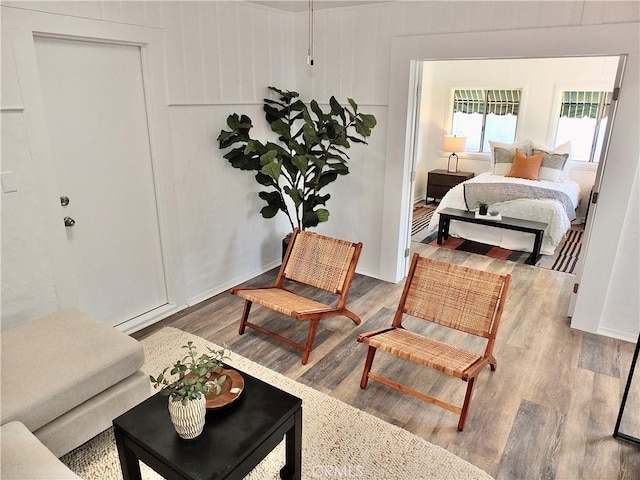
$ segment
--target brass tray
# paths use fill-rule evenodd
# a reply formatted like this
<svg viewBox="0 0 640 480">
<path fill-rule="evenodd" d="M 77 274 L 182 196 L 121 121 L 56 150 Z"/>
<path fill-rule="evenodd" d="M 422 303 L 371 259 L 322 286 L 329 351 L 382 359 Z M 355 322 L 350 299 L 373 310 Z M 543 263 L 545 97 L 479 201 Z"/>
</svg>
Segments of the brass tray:
<svg viewBox="0 0 640 480">
<path fill-rule="evenodd" d="M 221 408 L 230 404 L 239 398 L 244 388 L 244 379 L 237 371 L 228 369 L 223 369 L 218 372 L 214 372 L 210 378 L 210 380 L 214 380 L 223 375 L 227 375 L 227 378 L 222 385 L 221 393 L 218 395 L 214 392 L 205 395 L 206 403 L 206 408 L 210 410 Z"/>
</svg>

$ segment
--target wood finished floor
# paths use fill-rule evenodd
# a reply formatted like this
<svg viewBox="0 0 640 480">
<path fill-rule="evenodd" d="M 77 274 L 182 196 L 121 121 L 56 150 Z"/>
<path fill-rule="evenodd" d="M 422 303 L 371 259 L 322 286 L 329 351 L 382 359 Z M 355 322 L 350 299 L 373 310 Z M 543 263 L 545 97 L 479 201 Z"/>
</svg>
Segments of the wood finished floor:
<svg viewBox="0 0 640 480">
<path fill-rule="evenodd" d="M 226 342 L 234 352 L 403 428 L 446 449 L 481 468 L 497 479 L 640 479 L 640 447 L 611 437 L 633 354 L 634 344 L 570 329 L 566 314 L 574 276 L 549 270 L 416 243 L 413 250 L 432 258 L 501 273 L 512 273 L 512 283 L 494 351 L 499 366 L 495 372 L 486 369 L 479 377 L 464 432 L 456 432 L 457 415 L 372 381 L 364 391 L 358 387 L 367 347 L 354 341 L 358 333 L 368 331 L 390 323 L 402 289 L 403 282 L 396 285 L 359 275 L 354 279 L 347 306 L 362 317 L 362 324 L 356 327 L 348 318 L 338 317 L 322 320 L 308 365 L 300 365 L 300 352 L 250 329 L 242 337 L 236 332 L 244 301 L 225 292 L 133 335 L 140 339 L 165 326 L 175 327 L 219 344 Z M 406 383 L 428 394 L 461 403 L 466 384 L 457 379 L 416 367 L 381 352 L 377 356 L 372 369 Z M 298 342 L 305 342 L 307 326 L 255 305 L 251 314 L 252 322 L 274 329 Z M 640 437 L 640 380 L 635 382 L 626 408 L 621 432 Z M 245 285 L 268 285 L 278 272 L 273 270 L 251 280 Z"/>
</svg>

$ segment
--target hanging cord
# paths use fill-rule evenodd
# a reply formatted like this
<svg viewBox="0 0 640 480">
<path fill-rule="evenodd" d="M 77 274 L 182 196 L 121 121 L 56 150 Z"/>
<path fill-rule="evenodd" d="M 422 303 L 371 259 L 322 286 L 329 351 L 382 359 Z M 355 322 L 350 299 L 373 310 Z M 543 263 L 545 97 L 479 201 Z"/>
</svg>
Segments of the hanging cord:
<svg viewBox="0 0 640 480">
<path fill-rule="evenodd" d="M 309 0 L 308 13 L 308 33 L 309 31 L 308 48 L 307 63 L 312 66 L 314 65 L 313 52 L 314 34 L 313 30 L 314 26 L 314 18 L 313 0 Z"/>
</svg>

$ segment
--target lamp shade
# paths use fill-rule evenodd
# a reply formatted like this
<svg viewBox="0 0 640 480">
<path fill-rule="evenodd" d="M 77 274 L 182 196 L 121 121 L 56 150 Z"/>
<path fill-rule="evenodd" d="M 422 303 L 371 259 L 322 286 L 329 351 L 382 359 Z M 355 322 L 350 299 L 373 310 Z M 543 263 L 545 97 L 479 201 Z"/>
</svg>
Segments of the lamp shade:
<svg viewBox="0 0 640 480">
<path fill-rule="evenodd" d="M 463 152 L 465 147 L 466 141 L 466 137 L 462 136 L 449 135 L 445 135 L 443 139 L 443 151 L 448 152 Z"/>
</svg>

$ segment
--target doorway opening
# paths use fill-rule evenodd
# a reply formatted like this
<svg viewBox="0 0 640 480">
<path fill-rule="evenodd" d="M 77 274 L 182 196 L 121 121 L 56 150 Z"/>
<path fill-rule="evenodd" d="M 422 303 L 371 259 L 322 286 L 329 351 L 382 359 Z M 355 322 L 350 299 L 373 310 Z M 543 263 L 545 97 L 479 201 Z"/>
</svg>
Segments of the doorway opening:
<svg viewBox="0 0 640 480">
<path fill-rule="evenodd" d="M 600 146 L 595 161 L 585 161 L 578 155 L 570 155 L 565 176 L 579 186 L 579 202 L 566 241 L 556 247 L 555 255 L 544 255 L 541 263 L 543 267 L 575 273 L 579 270 L 580 256 L 584 257 L 586 242 L 576 243 L 585 237 L 582 232 L 589 214 L 593 188 L 605 164 L 607 133 L 613 121 L 615 107 L 601 100 L 611 99 L 615 87 L 619 85 L 624 56 L 584 56 L 578 57 L 429 60 L 417 62 L 421 65 L 415 71 L 416 97 L 409 99 L 408 107 L 413 119 L 412 177 L 414 181 L 410 199 L 408 239 L 411 251 L 419 250 L 421 243 L 434 243 L 437 230 L 437 208 L 455 204 L 446 196 L 456 185 L 492 170 L 488 141 L 513 142 L 526 139 L 548 147 L 549 152 L 558 146 L 559 130 L 566 137 L 567 124 L 575 125 L 572 150 L 580 151 L 579 142 L 593 132 L 583 132 L 598 118 L 600 128 L 598 138 Z M 523 261 L 528 256 L 476 242 L 472 237 L 448 247 Z M 466 146 L 452 166 L 450 160 L 451 151 L 444 151 L 443 140 L 446 135 L 459 135 L 467 138 Z M 570 95 L 576 96 L 576 92 L 604 92 L 600 97 L 583 95 L 570 106 L 566 100 Z M 450 196 L 459 195 L 463 187 L 459 186 Z M 476 137 L 484 138 L 484 142 L 467 141 Z M 591 108 L 592 99 L 599 99 L 596 108 Z"/>
</svg>

